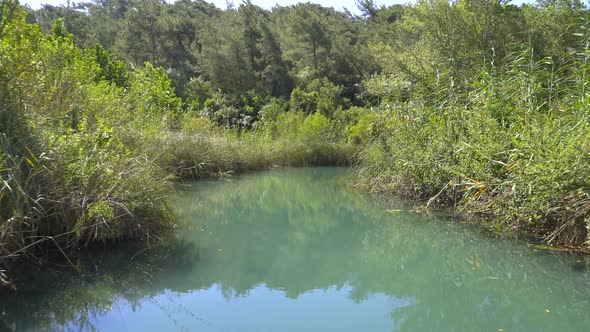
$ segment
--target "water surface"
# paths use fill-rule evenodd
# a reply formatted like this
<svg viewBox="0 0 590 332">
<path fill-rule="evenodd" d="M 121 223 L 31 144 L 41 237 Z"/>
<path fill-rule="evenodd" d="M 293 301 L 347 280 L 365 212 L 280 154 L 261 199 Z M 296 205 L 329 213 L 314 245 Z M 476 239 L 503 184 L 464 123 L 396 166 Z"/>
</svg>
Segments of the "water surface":
<svg viewBox="0 0 590 332">
<path fill-rule="evenodd" d="M 414 212 L 402 203 L 382 202 L 346 187 L 347 171 L 339 168 L 285 168 L 222 180 L 193 182 L 182 185 L 174 204 L 185 227 L 161 244 L 145 251 L 130 245 L 115 251 L 90 253 L 78 259 L 79 273 L 60 271 L 33 274 L 27 286 L 14 296 L 0 298 L 0 330 L 199 331 L 586 331 L 590 325 L 590 274 L 586 257 L 534 250 L 519 242 L 491 236 L 451 218 Z"/>
</svg>

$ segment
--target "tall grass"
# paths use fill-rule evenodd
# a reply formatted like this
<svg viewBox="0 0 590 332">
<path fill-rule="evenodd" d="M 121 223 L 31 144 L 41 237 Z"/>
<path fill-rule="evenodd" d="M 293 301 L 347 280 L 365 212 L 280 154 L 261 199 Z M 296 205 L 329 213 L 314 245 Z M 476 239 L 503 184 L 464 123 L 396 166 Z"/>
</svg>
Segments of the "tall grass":
<svg viewBox="0 0 590 332">
<path fill-rule="evenodd" d="M 277 166 L 312 166 L 335 165 L 350 165 L 358 147 L 341 140 L 325 140 L 321 141 L 316 138 L 309 139 L 302 133 L 306 127 L 302 121 L 288 131 L 275 135 L 263 125 L 270 126 L 270 121 L 263 122 L 261 127 L 253 131 L 228 131 L 220 128 L 206 119 L 194 115 L 188 114 L 183 117 L 183 127 L 181 131 L 168 132 L 160 136 L 149 145 L 157 150 L 152 150 L 150 154 L 156 156 L 164 169 L 180 178 L 194 178 L 224 176 L 231 173 L 237 173 L 270 168 Z M 295 117 L 300 115 L 284 113 L 288 117 Z M 326 123 L 325 127 L 331 127 L 332 123 Z"/>
<path fill-rule="evenodd" d="M 79 141 L 80 137 L 71 137 L 59 144 L 54 143 L 45 147 L 40 153 L 15 136 L 11 139 L 4 133 L 0 138 L 0 173 L 2 177 L 0 188 L 0 263 L 5 267 L 22 257 L 41 258 L 51 251 L 61 255 L 68 255 L 72 249 L 99 241 L 129 238 L 145 238 L 159 234 L 162 230 L 171 226 L 172 216 L 165 199 L 171 188 L 167 176 L 153 160 L 141 155 L 121 154 L 95 146 L 90 148 Z"/>
<path fill-rule="evenodd" d="M 461 211 L 494 221 L 493 227 L 497 229 L 515 229 L 525 232 L 543 242 L 558 245 L 589 245 L 590 209 L 590 157 L 589 153 L 590 129 L 588 122 L 589 111 L 587 97 L 587 42 L 583 42 L 584 48 L 559 61 L 568 64 L 560 67 L 551 59 L 534 60 L 528 50 L 513 55 L 513 61 L 503 68 L 489 68 L 474 82 L 468 93 L 442 103 L 422 102 L 418 99 L 393 107 L 380 106 L 381 117 L 372 123 L 382 129 L 362 153 L 358 169 L 359 183 L 374 191 L 381 191 L 421 199 L 426 206 L 435 202 L 455 206 Z"/>
<path fill-rule="evenodd" d="M 7 270 L 24 258 L 39 260 L 53 254 L 68 256 L 76 249 L 95 243 L 134 238 L 149 239 L 174 226 L 174 219 L 165 199 L 172 187 L 169 181 L 170 177 L 155 160 L 142 151 L 142 139 L 160 131 L 168 119 L 162 115 L 146 116 L 141 99 L 129 92 L 97 78 L 98 66 L 92 55 L 75 47 L 71 36 L 43 36 L 37 26 L 26 23 L 26 13 L 12 1 L 2 1 L 0 8 L 8 17 L 2 16 L 2 35 L 0 45 L 0 280 L 7 283 Z M 131 89 L 142 84 L 143 75 L 139 75 L 131 84 Z M 115 130 L 135 126 L 140 123 L 147 125 L 140 130 Z M 143 73 L 152 74 L 155 69 L 147 67 Z"/>
</svg>

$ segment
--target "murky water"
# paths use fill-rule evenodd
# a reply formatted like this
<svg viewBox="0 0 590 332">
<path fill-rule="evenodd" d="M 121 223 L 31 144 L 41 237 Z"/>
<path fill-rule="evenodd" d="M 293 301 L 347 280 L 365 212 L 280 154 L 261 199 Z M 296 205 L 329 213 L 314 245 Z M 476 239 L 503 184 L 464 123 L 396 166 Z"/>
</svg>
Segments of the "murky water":
<svg viewBox="0 0 590 332">
<path fill-rule="evenodd" d="M 33 273 L 27 287 L 16 294 L 0 299 L 0 330 L 197 331 L 587 331 L 590 327 L 590 273 L 588 257 L 534 250 L 521 243 L 484 234 L 476 228 L 444 217 L 409 211 L 403 204 L 379 202 L 345 187 L 347 170 L 336 168 L 286 168 L 223 180 L 195 182 L 182 186 L 175 203 L 180 217 L 187 226 L 162 244 L 143 251 L 132 246 L 113 251 L 90 253 L 78 260 L 80 272 Z"/>
</svg>

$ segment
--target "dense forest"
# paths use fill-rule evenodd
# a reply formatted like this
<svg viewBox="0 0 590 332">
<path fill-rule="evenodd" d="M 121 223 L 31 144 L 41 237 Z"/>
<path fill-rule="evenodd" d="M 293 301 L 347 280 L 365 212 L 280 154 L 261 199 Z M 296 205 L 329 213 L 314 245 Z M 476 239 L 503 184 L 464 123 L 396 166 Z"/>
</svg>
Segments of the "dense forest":
<svg viewBox="0 0 590 332">
<path fill-rule="evenodd" d="M 550 245 L 588 246 L 590 222 L 590 113 L 587 86 L 590 81 L 590 17 L 584 4 L 576 0 L 545 0 L 518 6 L 502 0 L 421 0 L 405 5 L 378 6 L 371 0 L 358 1 L 359 14 L 308 3 L 266 10 L 246 1 L 223 10 L 204 1 L 98 0 L 32 10 L 13 0 L 1 0 L 0 11 L 0 279 L 7 282 L 10 266 L 23 259 L 41 260 L 50 251 L 66 257 L 74 250 L 99 242 L 123 239 L 152 239 L 178 225 L 166 199 L 177 179 L 213 176 L 226 177 L 233 173 L 285 165 L 352 165 L 356 171 L 351 183 L 367 191 L 411 198 L 425 209 L 435 206 L 452 206 L 497 230 L 514 230 Z"/>
</svg>

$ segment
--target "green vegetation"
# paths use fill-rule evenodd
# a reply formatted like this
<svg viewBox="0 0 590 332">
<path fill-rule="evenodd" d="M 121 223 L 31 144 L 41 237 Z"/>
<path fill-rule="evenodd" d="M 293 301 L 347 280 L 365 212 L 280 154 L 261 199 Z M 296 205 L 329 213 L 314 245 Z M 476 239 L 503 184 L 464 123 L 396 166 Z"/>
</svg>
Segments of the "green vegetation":
<svg viewBox="0 0 590 332">
<path fill-rule="evenodd" d="M 357 165 L 358 184 L 370 190 L 415 198 L 426 204 L 447 204 L 494 222 L 495 229 L 518 229 L 551 244 L 588 245 L 590 221 L 590 134 L 587 84 L 590 37 L 587 9 L 577 1 L 553 0 L 518 7 L 499 0 L 419 0 L 415 4 L 379 7 L 371 0 L 359 1 L 360 16 L 308 3 L 265 10 L 246 1 L 223 11 L 204 1 L 104 0 L 57 7 L 47 5 L 36 11 L 22 7 L 14 0 L 1 0 L 0 15 L 0 273 L 21 257 L 40 258 L 49 251 L 65 256 L 74 249 L 100 241 L 134 238 L 149 239 L 174 226 L 175 218 L 166 200 L 175 178 L 215 176 L 282 165 Z"/>
<path fill-rule="evenodd" d="M 65 20 L 56 19 L 50 34 L 43 34 L 38 25 L 27 23 L 25 11 L 13 1 L 2 1 L 2 42 L 0 51 L 2 92 L 0 172 L 2 176 L 0 191 L 0 260 L 4 267 L 22 257 L 41 259 L 48 251 L 67 256 L 73 249 L 100 241 L 133 238 L 149 239 L 174 226 L 174 217 L 166 200 L 172 189 L 171 180 L 181 177 L 222 176 L 228 173 L 269 167 L 275 165 L 302 165 L 349 164 L 356 147 L 346 144 L 338 135 L 337 122 L 320 114 L 307 117 L 301 112 L 284 112 L 285 102 L 269 103 L 265 108 L 266 120 L 257 121 L 258 131 L 247 130 L 249 118 L 232 117 L 238 110 L 231 100 L 216 95 L 206 99 L 200 111 L 210 113 L 209 117 L 199 116 L 194 99 L 190 104 L 177 97 L 165 70 L 150 63 L 131 71 L 109 51 L 98 45 L 83 49 L 74 45 L 74 37 L 65 28 Z"/>
<path fill-rule="evenodd" d="M 577 3 L 553 2 L 519 8 L 499 3 L 460 1 L 453 5 L 443 1 L 420 2 L 406 10 L 397 31 L 400 38 L 393 43 L 376 46 L 385 65 L 382 73 L 367 81 L 367 88 L 382 98 L 380 115 L 372 124 L 379 129 L 378 140 L 363 152 L 360 171 L 361 181 L 372 189 L 398 193 L 425 200 L 429 204 L 436 201 L 454 205 L 467 212 L 480 214 L 496 222 L 496 227 L 516 229 L 528 232 L 551 244 L 588 245 L 590 175 L 587 77 L 589 37 L 586 11 Z"/>
</svg>

